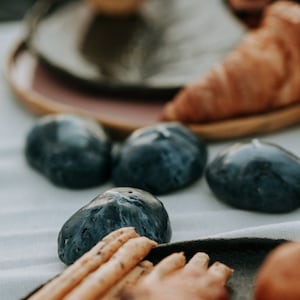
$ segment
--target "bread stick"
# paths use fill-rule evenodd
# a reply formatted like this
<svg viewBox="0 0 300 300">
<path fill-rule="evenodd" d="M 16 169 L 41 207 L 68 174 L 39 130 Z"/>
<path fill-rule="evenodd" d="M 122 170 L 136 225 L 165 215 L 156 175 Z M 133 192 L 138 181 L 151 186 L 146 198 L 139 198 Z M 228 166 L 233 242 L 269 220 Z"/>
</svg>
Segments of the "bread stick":
<svg viewBox="0 0 300 300">
<path fill-rule="evenodd" d="M 151 284 L 151 282 L 155 283 L 156 281 L 160 280 L 169 275 L 173 272 L 181 268 L 185 265 L 186 261 L 184 254 L 181 252 L 179 253 L 174 253 L 168 256 L 158 263 L 153 269 L 147 277 L 143 280 L 145 284 Z"/>
<path fill-rule="evenodd" d="M 132 286 L 140 279 L 144 276 L 148 274 L 153 268 L 153 264 L 149 261 L 143 261 L 140 263 L 133 269 L 127 274 L 116 284 L 106 293 L 101 297 L 98 299 L 105 300 L 118 300 L 120 294 L 124 288 L 128 288 Z"/>
<path fill-rule="evenodd" d="M 149 253 L 152 248 L 156 246 L 157 243 L 145 237 L 138 237 L 128 240 L 111 258 L 111 259 L 104 264 L 98 269 L 89 275 L 63 299 L 66 300 L 92 300 L 97 299 L 104 294 L 119 280 L 128 272 L 132 269 Z"/>
<path fill-rule="evenodd" d="M 229 294 L 225 286 L 233 272 L 231 268 L 221 263 L 217 262 L 214 263 L 207 269 L 209 258 L 207 254 L 199 252 L 194 255 L 185 266 L 180 266 L 175 270 L 170 272 L 170 268 L 164 263 L 177 260 L 179 256 L 177 252 L 176 256 L 173 254 L 166 258 L 154 268 L 152 272 L 137 283 L 137 285 L 129 289 L 126 289 L 120 294 L 121 300 L 180 300 L 184 299 L 195 300 L 225 300 L 229 299 Z M 162 272 L 163 276 L 153 276 L 156 267 L 159 270 L 158 275 Z M 147 279 L 152 276 L 151 280 Z"/>
<path fill-rule="evenodd" d="M 194 255 L 185 266 L 183 272 L 187 274 L 189 273 L 198 274 L 200 275 L 207 271 L 208 267 L 209 260 L 209 256 L 205 253 L 203 252 L 199 252 L 195 254 Z"/>
<path fill-rule="evenodd" d="M 85 254 L 58 276 L 44 286 L 27 300 L 60 300 L 84 278 L 98 267 L 105 262 L 125 243 L 130 239 L 135 238 L 138 236 L 134 229 L 130 227 L 122 228 L 111 233 L 105 237 L 95 246 L 90 251 Z"/>
<path fill-rule="evenodd" d="M 223 285 L 227 284 L 226 283 L 232 275 L 233 271 L 234 270 L 230 268 L 226 265 L 220 262 L 215 262 L 209 267 L 207 272 L 209 276 L 210 276 L 219 282 Z"/>
</svg>

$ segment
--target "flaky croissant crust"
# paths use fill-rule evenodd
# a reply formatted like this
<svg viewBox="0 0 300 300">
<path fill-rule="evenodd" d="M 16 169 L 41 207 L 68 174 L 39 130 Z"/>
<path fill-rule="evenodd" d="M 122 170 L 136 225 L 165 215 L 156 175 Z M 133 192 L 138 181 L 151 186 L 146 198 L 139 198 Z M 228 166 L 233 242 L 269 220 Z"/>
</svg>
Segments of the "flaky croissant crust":
<svg viewBox="0 0 300 300">
<path fill-rule="evenodd" d="M 279 1 L 267 6 L 260 27 L 247 33 L 237 48 L 232 51 L 223 61 L 214 67 L 202 78 L 196 82 L 185 87 L 174 98 L 165 105 L 162 114 L 162 120 L 173 120 L 189 123 L 200 123 L 263 112 L 282 107 L 300 100 L 300 5 L 287 1 Z"/>
</svg>

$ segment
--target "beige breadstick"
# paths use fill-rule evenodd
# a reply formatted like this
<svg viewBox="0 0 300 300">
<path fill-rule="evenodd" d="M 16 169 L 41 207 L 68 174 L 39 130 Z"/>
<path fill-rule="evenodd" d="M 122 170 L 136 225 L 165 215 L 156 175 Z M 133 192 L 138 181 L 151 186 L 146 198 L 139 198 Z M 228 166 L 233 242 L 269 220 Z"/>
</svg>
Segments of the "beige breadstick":
<svg viewBox="0 0 300 300">
<path fill-rule="evenodd" d="M 127 228 L 122 228 L 111 233 L 105 237 L 88 252 L 86 253 L 73 264 L 68 267 L 65 271 L 48 283 L 27 300 L 60 300 L 84 278 L 91 272 L 107 261 L 120 247 L 130 239 L 137 237 L 138 235 L 132 227 L 125 227 Z"/>
<path fill-rule="evenodd" d="M 144 284 L 149 284 L 154 283 L 160 280 L 169 275 L 175 271 L 181 268 L 185 265 L 186 261 L 184 254 L 181 252 L 179 253 L 174 253 L 168 256 L 159 262 L 153 269 L 150 273 L 143 281 Z"/>
<path fill-rule="evenodd" d="M 90 300 L 99 299 L 99 297 L 103 295 L 118 281 L 128 272 L 132 269 L 149 253 L 152 248 L 156 246 L 156 242 L 151 240 L 146 237 L 138 237 L 128 240 L 111 258 L 111 259 L 104 264 L 98 269 L 89 275 L 63 299 L 66 300 Z"/>
<path fill-rule="evenodd" d="M 208 269 L 208 275 L 210 276 L 219 282 L 223 285 L 225 285 L 231 276 L 233 272 L 233 269 L 230 268 L 226 265 L 220 262 L 214 262 Z"/>
<path fill-rule="evenodd" d="M 218 262 L 214 263 L 208 268 L 209 258 L 207 254 L 199 252 L 194 255 L 184 267 L 179 268 L 173 272 L 169 272 L 170 269 L 167 264 L 160 265 L 159 271 L 163 270 L 164 277 L 157 276 L 148 282 L 147 278 L 153 274 L 155 269 L 159 264 L 155 266 L 152 272 L 143 279 L 138 282 L 136 286 L 123 290 L 120 295 L 120 299 L 125 300 L 177 300 L 187 299 L 192 300 L 214 300 L 229 299 L 228 291 L 225 286 L 233 271 L 229 267 Z M 163 260 L 166 262 L 172 260 L 167 257 Z M 173 256 L 173 260 L 177 256 Z"/>
<path fill-rule="evenodd" d="M 199 252 L 195 254 L 194 255 L 189 261 L 184 268 L 183 271 L 186 275 L 188 273 L 195 274 L 202 274 L 207 271 L 208 268 L 209 258 L 208 254 L 207 254 L 203 252 Z"/>
<path fill-rule="evenodd" d="M 128 288 L 134 284 L 141 278 L 147 274 L 152 270 L 153 266 L 153 264 L 149 261 L 143 261 L 140 263 L 133 269 L 127 274 L 115 285 L 102 297 L 98 299 L 105 300 L 118 300 L 121 292 L 124 288 Z"/>
</svg>

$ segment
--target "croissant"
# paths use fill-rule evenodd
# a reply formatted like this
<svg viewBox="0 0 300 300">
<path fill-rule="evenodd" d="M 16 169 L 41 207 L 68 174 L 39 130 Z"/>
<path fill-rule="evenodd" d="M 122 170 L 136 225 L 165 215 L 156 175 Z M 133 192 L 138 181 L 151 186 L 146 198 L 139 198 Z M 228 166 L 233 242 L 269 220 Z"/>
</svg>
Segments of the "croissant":
<svg viewBox="0 0 300 300">
<path fill-rule="evenodd" d="M 289 1 L 279 1 L 266 7 L 260 27 L 247 33 L 240 44 L 226 56 L 222 62 L 216 65 L 198 81 L 185 87 L 171 100 L 164 105 L 160 119 L 168 121 L 179 121 L 185 123 L 202 123 L 245 115 L 264 112 L 285 106 L 300 100 L 300 5 Z"/>
</svg>

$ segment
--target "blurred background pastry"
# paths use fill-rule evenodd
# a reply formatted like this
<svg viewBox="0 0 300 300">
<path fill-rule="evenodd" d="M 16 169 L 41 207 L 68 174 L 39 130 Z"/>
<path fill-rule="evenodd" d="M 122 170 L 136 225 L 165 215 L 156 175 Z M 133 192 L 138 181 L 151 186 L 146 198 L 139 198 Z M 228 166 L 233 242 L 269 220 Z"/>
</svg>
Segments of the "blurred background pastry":
<svg viewBox="0 0 300 300">
<path fill-rule="evenodd" d="M 135 12 L 136 11 L 143 0 L 86 0 L 96 11 L 102 14 L 113 15 L 127 15 Z"/>
<path fill-rule="evenodd" d="M 241 11 L 241 10 L 246 11 L 257 11 L 262 9 L 268 4 L 274 1 L 270 0 L 229 0 L 229 4 L 236 10 Z"/>
</svg>

